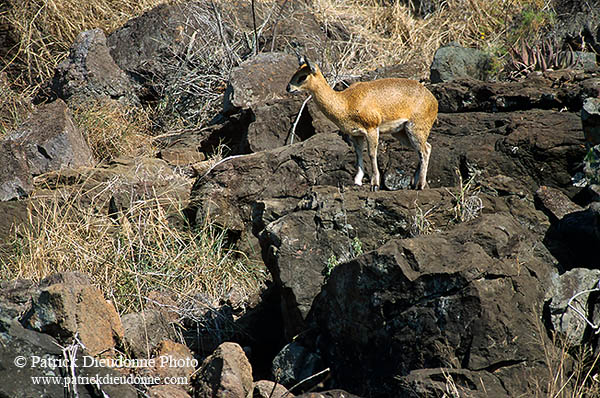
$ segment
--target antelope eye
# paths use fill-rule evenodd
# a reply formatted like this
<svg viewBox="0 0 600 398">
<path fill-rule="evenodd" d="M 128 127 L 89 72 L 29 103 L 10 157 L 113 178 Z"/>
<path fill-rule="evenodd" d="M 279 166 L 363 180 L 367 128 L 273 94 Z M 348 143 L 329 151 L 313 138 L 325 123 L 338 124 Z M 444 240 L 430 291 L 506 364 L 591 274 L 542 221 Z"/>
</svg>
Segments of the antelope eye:
<svg viewBox="0 0 600 398">
<path fill-rule="evenodd" d="M 298 82 L 301 83 L 306 80 L 307 76 L 305 75 L 303 75 L 298 78 Z"/>
</svg>

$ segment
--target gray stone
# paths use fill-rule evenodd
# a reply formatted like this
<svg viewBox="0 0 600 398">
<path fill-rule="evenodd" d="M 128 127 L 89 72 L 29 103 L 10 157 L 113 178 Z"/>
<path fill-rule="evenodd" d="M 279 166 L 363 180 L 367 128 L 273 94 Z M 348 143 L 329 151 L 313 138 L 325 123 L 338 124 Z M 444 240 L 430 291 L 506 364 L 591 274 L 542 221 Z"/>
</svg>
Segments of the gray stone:
<svg viewBox="0 0 600 398">
<path fill-rule="evenodd" d="M 297 342 L 291 342 L 282 348 L 280 352 L 275 357 L 272 364 L 272 371 L 273 377 L 288 388 L 324 369 L 320 356 L 318 354 L 311 352 Z M 312 384 L 318 383 L 319 379 L 315 379 Z M 302 386 L 306 388 L 310 386 Z"/>
<path fill-rule="evenodd" d="M 3 166 L 3 170 L 0 174 L 0 201 L 7 201 L 22 198 L 28 196 L 31 192 L 33 188 L 31 175 L 25 154 L 21 145 L 10 139 L 5 139 L 0 142 L 0 162 Z"/>
<path fill-rule="evenodd" d="M 464 48 L 454 42 L 439 48 L 434 55 L 434 59 L 430 68 L 430 79 L 432 83 L 447 82 L 459 78 L 472 78 L 482 80 L 486 80 L 491 68 L 491 59 L 489 55 L 479 50 L 471 48 Z"/>
<path fill-rule="evenodd" d="M 195 382 L 195 398 L 246 398 L 248 394 L 253 388 L 252 368 L 242 349 L 238 344 L 226 342 L 220 345 L 214 353 L 205 359 L 197 375 Z"/>
<path fill-rule="evenodd" d="M 581 111 L 581 119 L 584 135 L 587 143 L 592 146 L 600 144 L 600 98 L 586 98 Z"/>
<path fill-rule="evenodd" d="M 252 391 L 248 394 L 247 398 L 293 398 L 296 396 L 292 394 L 282 385 L 269 380 L 259 380 L 261 381 L 254 382 Z"/>
<path fill-rule="evenodd" d="M 15 142 L 21 147 L 29 167 L 29 172 L 33 175 L 37 175 L 66 168 L 75 168 L 83 166 L 92 166 L 94 162 L 92 154 L 86 140 L 73 121 L 71 113 L 64 102 L 59 99 L 51 103 L 38 106 L 23 124 L 5 138 Z"/>
<path fill-rule="evenodd" d="M 127 350 L 136 358 L 149 358 L 151 353 L 156 349 L 163 340 L 176 339 L 176 332 L 173 326 L 160 310 L 147 310 L 143 313 L 133 313 L 127 314 L 122 317 L 122 321 L 124 332 L 124 343 Z"/>
<path fill-rule="evenodd" d="M 26 329 L 16 320 L 10 320 L 0 315 L 0 381 L 0 397 L 23 398 L 42 397 L 55 398 L 64 397 L 65 391 L 63 384 L 43 383 L 34 384 L 31 377 L 52 376 L 60 377 L 67 374 L 68 369 L 62 366 L 58 361 L 64 359 L 60 343 L 49 335 Z M 103 384 L 98 388 L 90 384 L 79 384 L 77 387 L 78 397 L 83 398 L 117 397 L 122 398 L 137 398 L 137 393 L 134 386 L 123 383 L 113 384 Z M 83 357 L 80 350 L 75 369 L 77 376 L 106 378 L 124 377 L 117 371 L 106 367 L 88 366 L 84 366 Z M 25 361 L 22 367 L 17 367 L 14 360 L 19 357 L 23 357 Z M 46 367 L 40 362 L 34 366 L 33 361 L 35 357 L 45 361 Z"/>
<path fill-rule="evenodd" d="M 292 98 L 286 91 L 286 87 L 291 77 L 298 68 L 298 62 L 296 58 L 288 54 L 282 53 L 261 53 L 247 60 L 232 70 L 230 80 L 224 96 L 223 112 L 228 113 L 241 109 L 248 109 L 258 105 L 272 102 L 279 99 Z"/>
<path fill-rule="evenodd" d="M 73 106 L 79 106 L 92 100 L 107 99 L 117 100 L 129 105 L 139 104 L 139 100 L 134 92 L 134 88 L 125 72 L 115 63 L 108 49 L 106 36 L 100 28 L 81 32 L 70 49 L 69 56 L 57 66 L 52 83 L 52 93 Z"/>
<path fill-rule="evenodd" d="M 598 287 L 598 283 L 600 280 L 600 270 L 593 270 L 581 268 L 576 268 L 559 275 L 555 274 L 552 279 L 552 286 L 550 291 L 548 292 L 546 304 L 549 310 L 550 321 L 554 330 L 562 335 L 570 347 L 574 348 L 579 346 L 586 342 L 585 337 L 586 331 L 589 327 L 585 320 L 572 308 L 568 307 L 568 302 L 578 293 Z M 594 314 L 594 319 L 590 312 L 591 306 L 589 302 L 590 296 L 589 292 L 580 295 L 571 303 L 582 315 L 594 323 L 600 322 L 600 314 Z"/>
</svg>

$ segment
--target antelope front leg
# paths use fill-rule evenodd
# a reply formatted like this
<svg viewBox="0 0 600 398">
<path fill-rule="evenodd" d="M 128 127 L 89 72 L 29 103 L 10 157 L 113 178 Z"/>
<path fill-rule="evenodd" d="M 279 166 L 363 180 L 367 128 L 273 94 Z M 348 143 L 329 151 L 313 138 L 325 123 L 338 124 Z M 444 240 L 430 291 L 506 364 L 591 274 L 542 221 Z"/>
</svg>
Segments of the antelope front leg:
<svg viewBox="0 0 600 398">
<path fill-rule="evenodd" d="M 380 183 L 380 176 L 378 168 L 377 157 L 377 153 L 379 137 L 379 132 L 378 128 L 367 130 L 367 142 L 368 150 L 371 161 L 372 170 L 371 187 L 371 191 L 378 191 Z"/>
<path fill-rule="evenodd" d="M 355 150 L 356 156 L 356 163 L 357 173 L 354 179 L 354 184 L 360 186 L 362 185 L 362 181 L 364 174 L 364 165 L 363 160 L 364 140 L 365 142 L 364 136 L 360 135 L 352 135 L 351 138 Z"/>
</svg>

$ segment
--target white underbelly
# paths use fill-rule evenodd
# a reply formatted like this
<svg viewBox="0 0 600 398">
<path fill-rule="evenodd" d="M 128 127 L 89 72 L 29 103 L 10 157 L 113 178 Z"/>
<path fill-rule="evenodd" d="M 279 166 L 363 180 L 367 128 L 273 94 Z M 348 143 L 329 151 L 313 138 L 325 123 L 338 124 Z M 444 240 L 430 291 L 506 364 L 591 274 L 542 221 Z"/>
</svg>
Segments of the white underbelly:
<svg viewBox="0 0 600 398">
<path fill-rule="evenodd" d="M 403 129 L 405 124 L 408 120 L 409 119 L 398 119 L 396 120 L 386 121 L 382 123 L 379 127 L 380 134 L 390 134 L 398 131 Z"/>
</svg>

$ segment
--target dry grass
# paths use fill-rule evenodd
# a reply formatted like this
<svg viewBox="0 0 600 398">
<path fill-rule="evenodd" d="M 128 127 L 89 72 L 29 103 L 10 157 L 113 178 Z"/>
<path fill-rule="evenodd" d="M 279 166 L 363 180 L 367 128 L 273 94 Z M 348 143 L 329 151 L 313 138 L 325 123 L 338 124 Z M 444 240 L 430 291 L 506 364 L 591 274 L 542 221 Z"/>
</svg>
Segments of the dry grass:
<svg viewBox="0 0 600 398">
<path fill-rule="evenodd" d="M 181 222 L 183 209 L 180 203 L 167 198 L 167 196 L 142 200 L 133 198 L 128 209 L 111 215 L 90 211 L 103 205 L 85 203 L 89 197 L 86 192 L 78 191 L 56 190 L 42 198 L 38 196 L 30 202 L 30 222 L 26 225 L 20 225 L 13 236 L 11 256 L 0 258 L 0 272 L 6 279 L 27 278 L 37 281 L 55 272 L 80 271 L 90 275 L 96 285 L 103 290 L 106 297 L 112 299 L 121 313 L 138 310 L 143 297 L 152 291 L 161 291 L 173 296 L 181 307 L 188 307 L 195 297 L 201 296 L 203 305 L 210 303 L 216 305 L 233 290 L 242 298 L 255 291 L 265 276 L 263 269 L 247 260 L 242 254 L 226 248 L 226 231 L 209 223 L 192 228 Z M 104 197 L 96 194 L 95 199 Z"/>
<path fill-rule="evenodd" d="M 548 370 L 548 374 L 543 376 L 543 380 L 536 379 L 532 382 L 537 386 L 531 395 L 536 397 L 563 398 L 588 398 L 600 396 L 600 387 L 599 368 L 600 352 L 594 352 L 593 348 L 587 345 L 572 349 L 568 348 L 568 338 L 558 336 L 554 334 L 551 342 L 544 338 L 545 332 L 543 325 L 537 320 L 539 341 L 543 349 L 544 355 L 543 359 Z"/>
<path fill-rule="evenodd" d="M 543 29 L 545 25 L 539 19 L 525 20 L 522 15 L 529 13 L 537 14 L 550 9 L 549 0 L 510 0 L 504 1 L 472 0 L 453 0 L 441 1 L 438 9 L 424 18 L 415 17 L 413 12 L 404 1 L 394 0 L 385 2 L 376 0 L 315 0 L 315 14 L 326 28 L 332 30 L 341 26 L 351 35 L 347 41 L 340 41 L 330 44 L 341 49 L 339 53 L 346 59 L 326 60 L 332 64 L 331 70 L 342 64 L 345 68 L 344 75 L 360 75 L 367 70 L 398 63 L 418 62 L 423 69 L 427 71 L 435 52 L 441 45 L 455 41 L 466 47 L 479 48 L 492 53 L 505 53 L 508 47 L 516 38 L 511 32 L 518 30 L 518 36 L 530 35 Z"/>
<path fill-rule="evenodd" d="M 132 18 L 167 0 L 124 0 L 120 1 L 102 0 L 81 1 L 75 0 L 30 0 L 24 1 L 8 0 L 5 5 L 5 9 L 0 12 L 0 26 L 6 24 L 11 27 L 15 46 L 4 59 L 0 59 L 0 70 L 12 66 L 14 83 L 22 87 L 29 86 L 36 86 L 52 76 L 55 67 L 66 55 L 69 47 L 79 33 L 92 28 L 100 28 L 107 32 L 111 32 Z"/>
<path fill-rule="evenodd" d="M 122 155 L 133 156 L 152 156 L 157 152 L 151 127 L 150 113 L 141 108 L 132 108 L 111 100 L 103 100 L 84 105 L 74 110 L 75 123 L 81 128 L 88 141 L 96 160 L 112 159 Z"/>
</svg>

